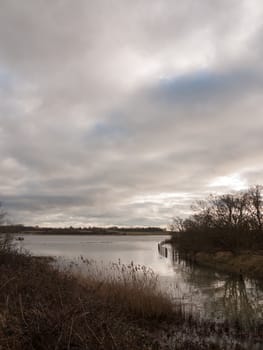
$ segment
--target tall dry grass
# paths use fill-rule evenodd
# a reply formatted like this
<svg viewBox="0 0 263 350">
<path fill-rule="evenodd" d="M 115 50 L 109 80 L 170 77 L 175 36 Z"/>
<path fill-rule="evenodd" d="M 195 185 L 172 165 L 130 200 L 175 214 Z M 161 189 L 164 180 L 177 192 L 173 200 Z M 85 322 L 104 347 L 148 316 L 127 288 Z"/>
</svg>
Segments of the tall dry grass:
<svg viewBox="0 0 263 350">
<path fill-rule="evenodd" d="M 127 264 L 123 264 L 120 260 L 116 263 L 112 262 L 106 265 L 92 260 L 81 258 L 82 268 L 78 278 L 85 284 L 92 286 L 98 295 L 109 303 L 111 303 L 125 311 L 132 314 L 145 319 L 161 319 L 173 317 L 176 309 L 178 318 L 181 308 L 174 305 L 169 295 L 165 293 L 159 287 L 158 277 L 153 270 L 145 266 L 133 263 Z M 85 268 L 83 269 L 83 263 Z"/>
<path fill-rule="evenodd" d="M 172 310 L 170 302 L 156 289 L 156 276 L 145 268 L 133 265 L 111 264 L 108 269 L 100 270 L 96 265 L 86 261 L 87 271 L 86 277 L 73 275 L 69 270 L 61 271 L 45 259 L 36 258 L 8 249 L 0 249 L 0 349 L 20 350 L 89 349 L 115 349 L 151 349 L 151 339 L 137 324 L 138 319 L 158 320 L 171 314 Z"/>
<path fill-rule="evenodd" d="M 19 350 L 103 350 L 150 350 L 171 349 L 184 350 L 237 349 L 236 347 L 218 345 L 211 339 L 212 335 L 224 334 L 223 328 L 215 329 L 215 324 L 187 322 L 181 313 L 173 309 L 170 299 L 160 292 L 158 285 L 158 278 L 153 272 L 145 267 L 132 264 L 124 265 L 120 262 L 104 267 L 91 261 L 81 258 L 86 268 L 86 274 L 77 275 L 72 273 L 72 269 L 63 271 L 54 266 L 48 259 L 36 258 L 8 249 L 0 249 L 0 349 Z M 238 349 L 248 349 L 245 347 L 238 347 Z M 215 333 L 210 333 L 212 327 Z"/>
</svg>

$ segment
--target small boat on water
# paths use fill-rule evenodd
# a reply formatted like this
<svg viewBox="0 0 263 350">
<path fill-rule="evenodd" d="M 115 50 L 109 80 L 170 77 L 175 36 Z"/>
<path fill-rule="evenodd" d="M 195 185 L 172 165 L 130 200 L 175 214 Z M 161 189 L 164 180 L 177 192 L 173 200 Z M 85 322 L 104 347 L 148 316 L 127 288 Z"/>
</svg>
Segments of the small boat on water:
<svg viewBox="0 0 263 350">
<path fill-rule="evenodd" d="M 19 241 L 23 241 L 24 239 L 25 238 L 20 236 L 15 238 L 17 239 L 15 240 Z"/>
</svg>

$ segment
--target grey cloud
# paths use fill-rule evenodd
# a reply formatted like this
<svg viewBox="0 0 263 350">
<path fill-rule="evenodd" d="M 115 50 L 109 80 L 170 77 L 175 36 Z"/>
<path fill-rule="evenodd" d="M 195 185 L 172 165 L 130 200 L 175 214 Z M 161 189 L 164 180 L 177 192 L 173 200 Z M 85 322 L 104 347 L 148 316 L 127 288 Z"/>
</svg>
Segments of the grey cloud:
<svg viewBox="0 0 263 350">
<path fill-rule="evenodd" d="M 2 0 L 0 6 L 0 197 L 15 222 L 39 224 L 143 224 L 148 225 L 165 224 L 173 214 L 187 212 L 190 201 L 214 190 L 223 190 L 222 186 L 210 186 L 217 177 L 239 174 L 249 183 L 262 180 L 262 124 L 261 105 L 263 81 L 262 50 L 262 28 L 254 15 L 263 11 L 262 3 L 256 0 L 253 8 L 250 1 L 180 1 L 79 1 L 57 0 L 53 2 Z M 156 200 L 137 201 L 148 196 L 155 196 Z"/>
</svg>

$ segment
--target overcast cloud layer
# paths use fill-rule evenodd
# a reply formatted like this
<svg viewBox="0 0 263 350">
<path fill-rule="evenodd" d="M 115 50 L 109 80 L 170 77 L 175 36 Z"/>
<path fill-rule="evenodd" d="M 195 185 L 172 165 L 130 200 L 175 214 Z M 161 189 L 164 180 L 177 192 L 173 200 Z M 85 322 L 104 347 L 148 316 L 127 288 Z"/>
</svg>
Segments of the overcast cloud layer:
<svg viewBox="0 0 263 350">
<path fill-rule="evenodd" d="M 263 4 L 261 0 L 183 0 L 88 0 L 0 0 L 0 197 L 13 222 L 46 225 L 166 225 L 173 215 L 186 215 L 191 201 L 210 192 L 241 189 L 251 184 L 263 183 Z"/>
</svg>

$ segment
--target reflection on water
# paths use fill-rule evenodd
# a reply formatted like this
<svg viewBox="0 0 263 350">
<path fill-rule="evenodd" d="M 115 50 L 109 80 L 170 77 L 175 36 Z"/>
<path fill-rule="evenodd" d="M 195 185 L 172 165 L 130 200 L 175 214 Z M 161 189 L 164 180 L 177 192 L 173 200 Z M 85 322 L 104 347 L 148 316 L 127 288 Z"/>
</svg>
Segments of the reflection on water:
<svg viewBox="0 0 263 350">
<path fill-rule="evenodd" d="M 120 259 L 122 263 L 128 264 L 132 261 L 136 264 L 144 265 L 154 270 L 159 276 L 161 287 L 173 297 L 175 301 L 179 301 L 188 309 L 203 317 L 211 318 L 220 320 L 225 319 L 249 325 L 253 325 L 263 318 L 263 288 L 262 283 L 254 281 L 241 277 L 217 272 L 213 270 L 196 266 L 190 261 L 186 261 L 174 250 L 168 245 L 158 244 L 164 239 L 169 237 L 159 236 L 100 236 L 24 235 L 24 241 L 17 242 L 21 248 L 29 250 L 31 254 L 62 257 L 69 261 L 75 259 L 80 263 L 82 262 L 76 258 L 81 256 L 103 262 L 116 262 Z"/>
<path fill-rule="evenodd" d="M 253 300 L 249 298 L 247 291 L 246 285 L 243 276 L 228 278 L 225 283 L 223 301 L 225 310 L 227 317 L 231 319 L 238 320 L 243 323 L 252 323 L 255 317 L 256 309 L 253 303 Z"/>
<path fill-rule="evenodd" d="M 247 326 L 253 326 L 263 319 L 263 284 L 258 281 L 248 279 L 241 275 L 225 274 L 216 272 L 214 270 L 197 266 L 191 261 L 186 261 L 180 257 L 177 251 L 168 248 L 168 258 L 172 261 L 175 271 L 178 270 L 178 265 L 182 266 L 181 272 L 185 281 L 195 289 L 195 293 L 203 297 L 203 315 L 215 319 L 224 319 Z"/>
</svg>

